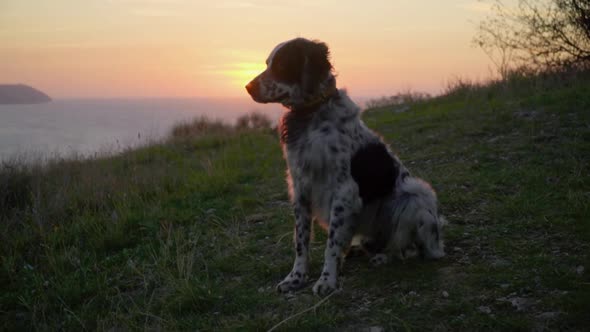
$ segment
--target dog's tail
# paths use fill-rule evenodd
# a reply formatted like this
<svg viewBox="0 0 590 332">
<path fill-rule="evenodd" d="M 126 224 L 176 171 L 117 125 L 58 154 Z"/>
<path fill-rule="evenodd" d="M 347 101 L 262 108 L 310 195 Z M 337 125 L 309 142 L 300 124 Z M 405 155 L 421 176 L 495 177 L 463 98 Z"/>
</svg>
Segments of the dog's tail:
<svg viewBox="0 0 590 332">
<path fill-rule="evenodd" d="M 442 238 L 442 229 L 446 222 L 445 218 L 438 215 L 437 208 L 437 200 L 436 193 L 429 184 L 421 179 L 414 177 L 408 177 L 398 183 L 394 205 L 393 212 L 394 231 L 393 242 L 395 249 L 403 259 L 406 255 L 406 250 L 416 247 L 421 254 L 426 258 L 440 258 L 444 256 L 444 246 Z"/>
</svg>

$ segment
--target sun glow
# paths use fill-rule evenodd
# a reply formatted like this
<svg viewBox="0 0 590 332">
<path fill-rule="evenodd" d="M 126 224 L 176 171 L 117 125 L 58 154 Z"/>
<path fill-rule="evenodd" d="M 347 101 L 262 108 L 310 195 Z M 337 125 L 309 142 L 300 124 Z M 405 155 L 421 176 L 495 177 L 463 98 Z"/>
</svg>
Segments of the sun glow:
<svg viewBox="0 0 590 332">
<path fill-rule="evenodd" d="M 228 77 L 229 77 L 233 84 L 238 85 L 242 88 L 244 86 L 263 71 L 266 69 L 266 64 L 261 63 L 242 62 L 244 63 L 237 63 L 229 66 L 232 69 L 224 70 L 222 73 Z"/>
<path fill-rule="evenodd" d="M 96 0 L 90 1 L 68 0 L 0 0 L 0 83 L 23 82 L 39 88 L 53 97 L 188 97 L 192 96 L 205 97 L 245 96 L 244 85 L 265 69 L 264 60 L 276 44 L 298 36 L 325 41 L 332 51 L 332 63 L 338 76 L 338 86 L 348 88 L 357 95 L 376 96 L 392 94 L 408 88 L 436 93 L 451 76 L 477 79 L 488 75 L 490 62 L 484 53 L 470 45 L 476 22 L 487 12 L 477 0 L 438 1 L 434 0 L 412 1 L 374 0 L 369 7 L 363 2 L 250 0 L 246 1 L 164 0 Z"/>
</svg>

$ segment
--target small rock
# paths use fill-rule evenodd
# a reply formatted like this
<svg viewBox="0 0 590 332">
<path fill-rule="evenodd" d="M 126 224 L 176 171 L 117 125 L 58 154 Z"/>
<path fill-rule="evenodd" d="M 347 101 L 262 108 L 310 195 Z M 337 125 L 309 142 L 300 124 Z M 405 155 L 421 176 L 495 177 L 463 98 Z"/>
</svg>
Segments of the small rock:
<svg viewBox="0 0 590 332">
<path fill-rule="evenodd" d="M 544 312 L 542 313 L 537 315 L 536 318 L 542 320 L 548 320 L 556 318 L 559 314 L 559 312 Z"/>
<path fill-rule="evenodd" d="M 581 266 L 577 266 L 576 271 L 576 272 L 578 275 L 582 275 L 584 272 L 584 268 L 585 270 L 584 266 L 580 265 Z"/>
<path fill-rule="evenodd" d="M 533 304 L 532 300 L 528 298 L 516 297 L 517 298 L 512 298 L 510 301 L 513 306 L 514 307 L 519 311 L 524 311 Z"/>
<path fill-rule="evenodd" d="M 406 105 L 404 105 L 398 108 L 394 108 L 393 111 L 395 113 L 402 113 L 406 112 L 410 110 L 410 106 Z"/>
<path fill-rule="evenodd" d="M 365 328 L 360 331 L 367 332 L 382 332 L 386 330 L 382 327 L 380 326 L 370 326 L 372 327 Z"/>
<path fill-rule="evenodd" d="M 502 283 L 504 284 L 500 284 L 500 288 L 505 289 L 509 288 L 510 286 L 510 284 L 508 283 Z"/>
<path fill-rule="evenodd" d="M 558 177 L 546 177 L 545 182 L 546 180 L 546 183 L 550 184 L 554 184 L 558 183 L 560 178 Z"/>
<path fill-rule="evenodd" d="M 500 139 L 501 138 L 503 137 L 501 136 L 496 136 L 494 137 L 493 137 L 487 140 L 488 143 L 493 143 Z"/>
<path fill-rule="evenodd" d="M 516 116 L 522 118 L 533 118 L 537 116 L 538 112 L 536 111 L 519 111 L 514 113 L 515 115 Z"/>
<path fill-rule="evenodd" d="M 535 304 L 537 302 L 536 301 L 530 298 L 520 297 L 515 296 L 513 297 L 507 297 L 499 298 L 498 301 L 500 301 L 509 302 L 516 310 L 517 311 L 522 312 L 520 311 L 525 311 Z"/>
<path fill-rule="evenodd" d="M 418 294 L 414 291 L 411 291 L 407 294 L 410 296 L 415 296 Z"/>
<path fill-rule="evenodd" d="M 444 291 L 443 290 L 442 295 L 444 298 L 448 298 L 449 297 L 449 293 L 446 291 Z"/>
<path fill-rule="evenodd" d="M 273 215 L 269 213 L 258 213 L 260 214 L 255 214 L 248 216 L 245 218 L 246 222 L 251 222 L 249 223 L 255 222 L 259 222 L 269 218 Z"/>
<path fill-rule="evenodd" d="M 500 258 L 496 258 L 491 262 L 491 266 L 494 267 L 505 267 L 510 265 L 510 262 L 504 259 Z"/>
<path fill-rule="evenodd" d="M 491 309 L 487 306 L 479 306 L 478 308 L 478 312 L 479 311 L 486 314 L 491 314 Z"/>
</svg>

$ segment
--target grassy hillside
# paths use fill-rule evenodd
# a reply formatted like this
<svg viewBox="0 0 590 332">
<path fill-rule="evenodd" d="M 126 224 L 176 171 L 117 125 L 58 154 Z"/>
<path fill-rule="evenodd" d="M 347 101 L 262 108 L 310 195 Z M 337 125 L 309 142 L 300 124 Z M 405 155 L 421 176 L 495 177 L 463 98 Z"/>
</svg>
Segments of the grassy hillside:
<svg viewBox="0 0 590 332">
<path fill-rule="evenodd" d="M 200 127 L 207 135 L 193 135 L 189 125 L 176 130 L 175 138 L 116 156 L 85 160 L 54 160 L 45 166 L 24 166 L 17 161 L 3 163 L 0 170 L 0 329 L 85 330 L 265 330 L 292 316 L 277 329 L 360 330 L 378 327 L 388 330 L 581 330 L 589 327 L 590 285 L 589 164 L 590 154 L 590 77 L 588 73 L 514 78 L 480 87 L 459 82 L 444 96 L 407 105 L 372 109 L 363 115 L 368 125 L 383 135 L 413 172 L 431 182 L 439 194 L 442 211 L 451 223 L 446 230 L 447 257 L 434 263 L 412 259 L 372 269 L 365 258 L 348 259 L 342 277 L 344 289 L 324 301 L 312 295 L 311 285 L 295 295 L 278 295 L 273 288 L 290 269 L 292 262 L 292 219 L 283 178 L 284 168 L 276 133 L 268 130 L 236 130 L 221 126 Z M 325 236 L 318 230 L 312 245 L 312 279 L 319 277 Z M 315 309 L 296 315 L 315 305 Z"/>
</svg>

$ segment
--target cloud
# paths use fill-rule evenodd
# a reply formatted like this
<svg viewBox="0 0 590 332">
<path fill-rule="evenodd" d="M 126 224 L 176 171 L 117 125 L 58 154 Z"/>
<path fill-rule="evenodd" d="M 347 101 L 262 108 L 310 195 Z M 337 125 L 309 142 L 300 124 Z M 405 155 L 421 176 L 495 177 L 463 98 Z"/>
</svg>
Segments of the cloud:
<svg viewBox="0 0 590 332">
<path fill-rule="evenodd" d="M 178 10 L 165 9 L 157 8 L 137 8 L 132 10 L 132 14 L 136 16 L 147 17 L 179 17 L 186 16 L 186 12 Z"/>
<path fill-rule="evenodd" d="M 221 73 L 223 74 L 235 72 L 254 72 L 258 73 L 262 71 L 266 68 L 266 64 L 247 62 L 240 62 L 236 63 L 232 63 L 217 65 L 210 64 L 199 66 L 203 71 L 211 73 Z"/>
<path fill-rule="evenodd" d="M 107 2 L 112 3 L 117 3 L 136 4 L 174 4 L 188 2 L 185 0 L 106 0 Z"/>
<path fill-rule="evenodd" d="M 177 17 L 186 16 L 186 11 L 182 8 L 191 2 L 187 0 L 106 0 L 108 3 L 125 6 L 129 11 L 131 15 L 143 17 Z"/>
<path fill-rule="evenodd" d="M 215 8 L 226 9 L 238 9 L 253 8 L 262 7 L 258 4 L 255 4 L 251 2 L 239 1 L 241 2 L 231 1 L 229 2 L 224 2 L 216 4 Z"/>
<path fill-rule="evenodd" d="M 480 13 L 488 13 L 491 11 L 492 5 L 491 3 L 487 3 L 482 1 L 472 1 L 468 2 L 463 2 L 457 5 L 457 7 L 468 11 Z"/>
<path fill-rule="evenodd" d="M 264 0 L 253 0 L 251 1 L 223 1 L 216 3 L 215 8 L 224 9 L 238 9 L 257 8 L 261 8 L 270 9 L 268 8 L 280 9 L 302 7 L 318 7 L 323 5 L 317 1 L 313 0 L 305 1 L 301 0 L 296 2 L 290 1 Z"/>
</svg>

